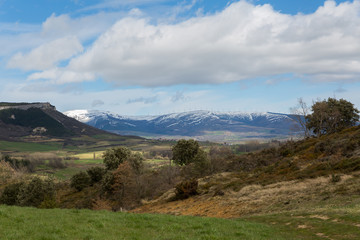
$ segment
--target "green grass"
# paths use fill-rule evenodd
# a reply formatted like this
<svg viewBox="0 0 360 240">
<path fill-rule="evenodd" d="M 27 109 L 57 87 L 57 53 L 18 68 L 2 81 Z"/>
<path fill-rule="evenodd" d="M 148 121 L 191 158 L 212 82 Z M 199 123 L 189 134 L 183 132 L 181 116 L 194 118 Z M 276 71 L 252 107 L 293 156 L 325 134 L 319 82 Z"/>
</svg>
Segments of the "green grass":
<svg viewBox="0 0 360 240">
<path fill-rule="evenodd" d="M 360 235 L 359 225 L 360 221 L 359 206 L 352 206 L 348 208 L 334 209 L 319 209 L 312 212 L 290 212 L 253 216 L 235 220 L 181 216 L 124 213 L 118 212 L 98 211 L 70 209 L 42 209 L 0 206 L 0 239 L 132 239 L 154 239 L 158 240 L 197 239 L 221 240 L 232 239 L 274 239 L 278 240 L 285 239 L 359 239 Z"/>
<path fill-rule="evenodd" d="M 360 205 L 353 205 L 351 206 L 336 208 L 338 209 L 329 207 L 316 209 L 311 212 L 302 212 L 298 211 L 281 213 L 282 214 L 275 214 L 249 217 L 245 219 L 252 222 L 269 223 L 281 229 L 281 231 L 288 231 L 297 232 L 303 236 L 307 236 L 306 239 L 325 239 L 337 239 L 341 240 L 360 239 Z"/>
<path fill-rule="evenodd" d="M 41 143 L 21 142 L 0 141 L 0 147 L 1 151 L 9 151 L 30 152 L 44 152 L 61 150 L 62 149 L 62 145 L 63 144 L 54 142 L 50 143 Z"/>
<path fill-rule="evenodd" d="M 58 179 L 63 180 L 67 180 L 71 178 L 74 175 L 79 172 L 85 170 L 81 168 L 70 167 L 66 167 L 66 168 L 54 171 L 53 176 L 57 178 Z"/>
<path fill-rule="evenodd" d="M 41 209 L 0 206 L 0 239 L 114 239 L 154 239 L 158 240 L 197 239 L 221 240 L 232 239 L 307 239 L 295 233 L 287 231 L 282 232 L 280 227 L 270 225 L 265 223 L 251 222 L 243 220 L 231 220 L 208 218 L 161 215 L 138 214 L 124 213 L 116 213 L 103 211 L 52 209 Z"/>
</svg>

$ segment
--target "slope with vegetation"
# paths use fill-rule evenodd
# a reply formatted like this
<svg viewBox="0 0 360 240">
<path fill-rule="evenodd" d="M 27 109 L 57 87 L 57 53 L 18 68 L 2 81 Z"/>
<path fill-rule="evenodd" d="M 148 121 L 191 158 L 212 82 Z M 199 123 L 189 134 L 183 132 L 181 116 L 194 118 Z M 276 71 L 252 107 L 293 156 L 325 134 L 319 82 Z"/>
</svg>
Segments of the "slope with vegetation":
<svg viewBox="0 0 360 240">
<path fill-rule="evenodd" d="M 352 205 L 358 206 L 360 198 L 360 127 L 356 125 L 357 111 L 352 105 L 346 104 L 356 115 L 348 114 L 343 118 L 338 117 L 338 122 L 332 117 L 333 123 L 329 126 L 338 126 L 335 131 L 324 132 L 320 135 L 313 129 L 308 129 L 312 132 L 316 133 L 318 137 L 307 138 L 299 141 L 289 141 L 278 147 L 266 149 L 259 152 L 240 156 L 233 156 L 229 155 L 221 162 L 222 169 L 211 175 L 205 173 L 211 169 L 212 149 L 208 160 L 198 161 L 196 155 L 192 158 L 194 162 L 182 169 L 191 168 L 195 170 L 197 166 L 202 165 L 201 171 L 196 184 L 185 183 L 169 191 L 161 197 L 134 210 L 136 212 L 145 212 L 193 215 L 233 218 L 256 213 L 278 212 L 296 210 L 315 209 L 321 206 L 337 206 L 342 209 Z M 172 201 L 178 192 L 180 187 L 183 192 L 195 193 L 191 198 L 179 201 Z M 329 113 L 338 115 L 337 104 L 328 104 L 329 109 L 324 108 Z M 320 118 L 316 124 L 323 129 L 328 126 L 329 121 Z M 346 121 L 346 116 L 350 117 L 350 121 Z M 315 110 L 313 114 L 320 114 Z M 315 116 L 310 114 L 308 118 Z M 224 157 L 227 153 L 221 153 Z"/>
<path fill-rule="evenodd" d="M 322 118 L 318 118 L 312 127 L 307 120 L 319 113 L 314 110 L 313 115 L 305 116 L 307 131 L 316 135 L 299 141 L 273 142 L 272 147 L 255 152 L 245 154 L 237 152 L 242 146 L 224 146 L 213 144 L 205 145 L 193 140 L 180 140 L 171 148 L 171 154 L 166 150 L 166 161 L 156 166 L 144 158 L 153 154 L 144 151 L 145 145 L 129 148 L 120 145 L 108 149 L 102 155 L 103 163 L 74 174 L 70 180 L 62 181 L 44 176 L 32 176 L 19 171 L 19 167 L 28 163 L 6 156 L 0 163 L 1 198 L 0 203 L 21 206 L 32 206 L 40 208 L 85 208 L 97 210 L 130 211 L 137 213 L 163 213 L 175 215 L 186 215 L 223 218 L 237 218 L 270 227 L 270 231 L 283 231 L 286 237 L 293 239 L 359 239 L 360 214 L 360 126 L 356 126 L 357 111 L 352 105 L 344 104 L 356 114 L 348 114 L 338 117 L 343 112 L 338 109 L 339 104 L 325 104 L 327 114 L 333 120 L 331 124 Z M 245 232 L 236 232 L 230 239 L 235 239 Z M 261 239 L 262 235 L 243 237 L 251 239 Z M 313 126 L 326 130 L 318 134 Z M 274 239 L 281 239 L 283 235 L 274 234 Z M 217 239 L 206 235 L 203 239 Z M 333 132 L 327 128 L 337 126 Z M 350 116 L 350 121 L 346 121 L 346 116 Z"/>
</svg>

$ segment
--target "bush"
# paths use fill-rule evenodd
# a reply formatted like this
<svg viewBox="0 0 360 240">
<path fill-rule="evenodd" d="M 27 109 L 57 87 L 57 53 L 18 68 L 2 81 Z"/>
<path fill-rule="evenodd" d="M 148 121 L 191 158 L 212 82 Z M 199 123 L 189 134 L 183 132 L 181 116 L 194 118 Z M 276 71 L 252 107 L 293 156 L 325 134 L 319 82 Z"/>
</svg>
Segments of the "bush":
<svg viewBox="0 0 360 240">
<path fill-rule="evenodd" d="M 90 181 L 91 185 L 92 185 L 99 182 L 103 179 L 104 174 L 105 176 L 106 170 L 104 168 L 100 167 L 92 167 L 87 170 L 87 173 L 90 178 Z"/>
<path fill-rule="evenodd" d="M 18 197 L 18 201 L 20 206 L 28 206 L 39 207 L 44 200 L 47 199 L 54 199 L 55 197 L 55 187 L 53 181 L 50 179 L 43 180 L 38 177 L 35 177 L 28 183 L 21 186 L 19 192 Z"/>
<path fill-rule="evenodd" d="M 12 205 L 18 205 L 18 196 L 21 188 L 23 187 L 24 183 L 22 182 L 18 183 L 16 183 L 6 186 L 0 198 L 0 202 L 1 204 Z"/>
<path fill-rule="evenodd" d="M 72 176 L 71 181 L 71 182 L 70 186 L 74 188 L 78 191 L 80 191 L 86 187 L 87 187 L 91 184 L 91 180 L 89 176 L 86 172 L 80 172 Z"/>
<path fill-rule="evenodd" d="M 341 181 L 341 176 L 337 174 L 332 174 L 331 177 L 330 182 L 332 183 L 336 183 Z"/>
<path fill-rule="evenodd" d="M 107 193 L 111 194 L 113 192 L 114 176 L 111 172 L 107 172 L 103 177 L 101 183 L 101 189 L 103 193 Z"/>
<path fill-rule="evenodd" d="M 185 199 L 190 197 L 191 196 L 196 195 L 198 194 L 197 190 L 198 186 L 198 181 L 195 179 L 189 179 L 191 180 L 186 180 L 176 185 L 175 190 L 175 198 L 178 199 Z"/>
<path fill-rule="evenodd" d="M 61 158 L 53 158 L 55 159 L 50 159 L 48 165 L 50 167 L 54 169 L 62 169 L 66 167 Z"/>
</svg>

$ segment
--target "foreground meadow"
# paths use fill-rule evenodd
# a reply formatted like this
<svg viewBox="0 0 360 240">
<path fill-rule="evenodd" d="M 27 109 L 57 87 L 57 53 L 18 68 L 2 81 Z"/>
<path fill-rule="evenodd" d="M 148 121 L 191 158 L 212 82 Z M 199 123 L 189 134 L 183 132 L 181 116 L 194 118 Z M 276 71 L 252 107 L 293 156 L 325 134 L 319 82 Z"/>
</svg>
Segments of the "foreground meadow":
<svg viewBox="0 0 360 240">
<path fill-rule="evenodd" d="M 281 214 L 268 214 L 235 219 L 203 218 L 199 217 L 128 213 L 103 211 L 56 209 L 42 209 L 0 206 L 0 239 L 132 239 L 155 239 L 159 240 L 194 239 L 255 239 L 274 239 L 278 240 L 285 239 L 360 239 L 360 228 L 359 224 L 360 216 L 358 206 L 350 206 L 345 209 L 322 209 L 317 212 L 289 212 Z"/>
<path fill-rule="evenodd" d="M 53 209 L 40 209 L 0 206 L 0 239 L 165 239 L 244 239 L 283 239 L 296 238 L 296 233 L 285 232 L 281 233 L 279 228 L 262 223 L 257 223 L 240 220 L 230 220 L 211 218 L 190 217 L 163 215 L 137 214 L 101 211 L 79 210 Z"/>
</svg>

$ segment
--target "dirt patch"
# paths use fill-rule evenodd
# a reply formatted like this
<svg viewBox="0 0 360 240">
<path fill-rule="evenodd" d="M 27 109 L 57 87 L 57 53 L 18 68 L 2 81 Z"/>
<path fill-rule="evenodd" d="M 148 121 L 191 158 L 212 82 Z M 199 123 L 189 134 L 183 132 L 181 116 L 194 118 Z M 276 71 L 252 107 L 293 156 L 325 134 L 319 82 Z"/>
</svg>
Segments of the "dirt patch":
<svg viewBox="0 0 360 240">
<path fill-rule="evenodd" d="M 311 228 L 309 226 L 305 225 L 298 225 L 297 228 L 302 229 L 306 229 Z"/>
<path fill-rule="evenodd" d="M 310 218 L 314 218 L 323 220 L 327 220 L 331 219 L 327 216 L 317 215 L 313 215 L 311 216 L 310 217 Z"/>
</svg>

